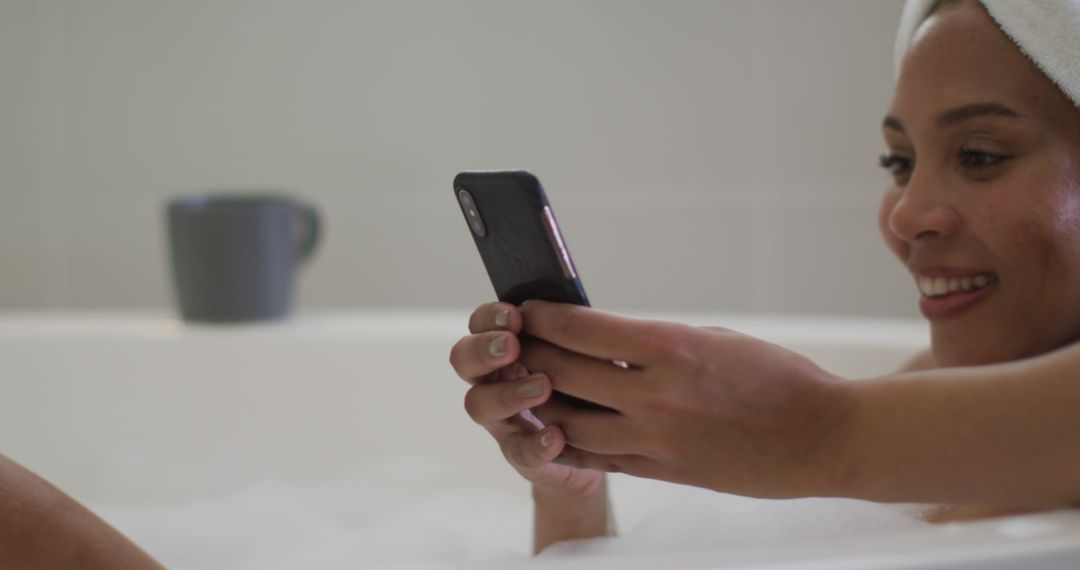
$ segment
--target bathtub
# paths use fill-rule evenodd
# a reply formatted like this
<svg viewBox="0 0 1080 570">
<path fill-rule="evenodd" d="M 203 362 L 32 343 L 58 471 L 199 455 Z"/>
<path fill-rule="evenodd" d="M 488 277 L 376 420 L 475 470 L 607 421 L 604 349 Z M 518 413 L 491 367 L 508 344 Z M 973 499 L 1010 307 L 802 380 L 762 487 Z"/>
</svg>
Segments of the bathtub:
<svg viewBox="0 0 1080 570">
<path fill-rule="evenodd" d="M 504 464 L 493 441 L 461 409 L 466 385 L 455 377 L 447 362 L 449 347 L 464 331 L 465 313 L 367 312 L 308 316 L 277 324 L 221 327 L 186 326 L 170 318 L 140 315 L 0 316 L 0 452 L 29 467 L 95 510 L 172 568 L 591 568 L 617 566 L 628 568 L 1080 568 L 1080 513 L 1064 511 L 965 524 L 930 526 L 900 507 L 842 500 L 758 501 L 621 476 L 612 477 L 613 502 L 622 538 L 563 544 L 534 559 L 528 556 L 531 521 L 527 486 Z M 666 315 L 685 322 L 727 326 L 800 351 L 830 370 L 852 378 L 870 377 L 895 368 L 927 343 L 925 325 L 910 321 Z"/>
</svg>

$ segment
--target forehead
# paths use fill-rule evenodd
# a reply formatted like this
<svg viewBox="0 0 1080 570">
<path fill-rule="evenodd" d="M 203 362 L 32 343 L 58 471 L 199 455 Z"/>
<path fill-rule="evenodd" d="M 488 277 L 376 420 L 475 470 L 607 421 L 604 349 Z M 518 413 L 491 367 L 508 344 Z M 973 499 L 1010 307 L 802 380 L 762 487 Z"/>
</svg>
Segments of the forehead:
<svg viewBox="0 0 1080 570">
<path fill-rule="evenodd" d="M 943 3 L 919 28 L 903 61 L 894 94 L 892 114 L 908 122 L 915 122 L 920 117 L 946 109 L 975 102 L 994 101 L 1012 107 L 1028 118 L 1058 122 L 1066 115 L 1080 115 L 1072 103 L 1015 45 L 999 28 L 980 3 L 973 1 Z"/>
</svg>

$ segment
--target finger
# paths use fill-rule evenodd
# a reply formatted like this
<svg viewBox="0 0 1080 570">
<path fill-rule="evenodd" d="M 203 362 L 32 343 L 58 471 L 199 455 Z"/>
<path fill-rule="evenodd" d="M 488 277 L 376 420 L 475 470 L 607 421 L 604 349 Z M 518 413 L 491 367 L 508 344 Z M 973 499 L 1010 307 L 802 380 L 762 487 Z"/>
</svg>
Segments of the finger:
<svg viewBox="0 0 1080 570">
<path fill-rule="evenodd" d="M 520 352 L 520 343 L 517 337 L 509 332 L 487 332 L 466 336 L 459 340 L 452 348 L 450 354 L 450 363 L 459 376 L 467 381 L 474 382 L 479 378 L 510 364 L 516 360 Z"/>
<path fill-rule="evenodd" d="M 520 350 L 518 361 L 533 373 L 545 373 L 551 380 L 555 390 L 616 410 L 621 410 L 639 400 L 642 390 L 638 380 L 639 370 L 618 367 L 609 362 L 571 352 L 542 341 L 528 340 Z"/>
<path fill-rule="evenodd" d="M 549 379 L 542 375 L 537 374 L 506 382 L 475 385 L 466 392 L 464 404 L 466 411 L 475 422 L 486 427 L 490 427 L 509 419 L 521 412 L 541 404 L 549 398 L 551 393 L 551 384 Z"/>
<path fill-rule="evenodd" d="M 650 363 L 658 356 L 654 341 L 657 331 L 657 324 L 647 321 L 636 320 L 609 314 L 578 305 L 552 303 L 543 301 L 529 300 L 522 305 L 523 329 L 528 334 L 572 351 L 608 361 L 622 361 L 640 367 Z"/>
<path fill-rule="evenodd" d="M 517 334 L 522 329 L 522 317 L 518 308 L 511 304 L 500 302 L 492 302 L 480 306 L 471 314 L 469 322 L 469 329 L 472 334 L 498 330 L 507 330 Z"/>
<path fill-rule="evenodd" d="M 566 445 L 558 457 L 553 462 L 562 465 L 612 473 L 624 473 L 640 477 L 668 480 L 664 475 L 663 465 L 655 460 L 644 456 L 636 455 L 615 454 L 609 455 L 590 452 Z"/>
<path fill-rule="evenodd" d="M 531 412 L 545 425 L 559 427 L 564 434 L 567 444 L 575 448 L 590 452 L 609 455 L 641 453 L 648 451 L 636 435 L 637 430 L 631 421 L 624 415 L 609 411 L 577 408 L 560 402 L 555 397 Z"/>
<path fill-rule="evenodd" d="M 509 462 L 519 469 L 536 469 L 554 460 L 562 451 L 565 445 L 565 439 L 559 428 L 552 426 L 538 432 L 518 432 L 510 434 L 503 439 L 503 452 Z"/>
<path fill-rule="evenodd" d="M 487 377 L 488 380 L 495 382 L 500 382 L 522 378 L 529 375 L 529 371 L 521 364 L 515 361 L 510 364 L 499 369 Z"/>
</svg>

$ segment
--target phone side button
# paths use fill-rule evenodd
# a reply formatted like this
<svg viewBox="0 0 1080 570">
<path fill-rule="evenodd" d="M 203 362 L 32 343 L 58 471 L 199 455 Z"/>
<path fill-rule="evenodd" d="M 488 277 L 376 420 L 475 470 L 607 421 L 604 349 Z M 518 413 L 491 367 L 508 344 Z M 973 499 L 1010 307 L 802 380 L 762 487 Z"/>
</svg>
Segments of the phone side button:
<svg viewBox="0 0 1080 570">
<path fill-rule="evenodd" d="M 549 206 L 544 206 L 543 211 L 543 220 L 548 233 L 549 238 L 556 251 L 564 276 L 568 279 L 576 279 L 577 275 L 574 266 L 564 242 L 557 222 Z"/>
</svg>

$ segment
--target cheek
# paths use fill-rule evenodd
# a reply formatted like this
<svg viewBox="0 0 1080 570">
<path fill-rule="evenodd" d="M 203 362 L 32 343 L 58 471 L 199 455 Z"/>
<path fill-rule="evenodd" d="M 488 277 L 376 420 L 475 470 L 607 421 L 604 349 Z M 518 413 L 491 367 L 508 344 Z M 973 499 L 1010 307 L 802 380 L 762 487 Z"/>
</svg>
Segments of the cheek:
<svg viewBox="0 0 1080 570">
<path fill-rule="evenodd" d="M 1022 206 L 1018 204 L 999 213 L 1011 215 L 1023 214 L 1025 219 L 1015 220 L 1010 224 L 1015 230 L 1004 234 L 1010 238 L 1001 244 L 1008 249 L 1015 266 L 1024 273 L 1021 277 L 1052 305 L 1062 308 L 1062 294 L 1072 295 L 1080 283 L 1080 199 L 1074 191 L 1064 189 L 1055 195 L 1031 200 Z"/>
<path fill-rule="evenodd" d="M 1080 274 L 1080 200 L 1074 192 L 1069 192 L 1061 197 L 1052 213 L 1045 218 L 1048 222 L 1031 221 L 1021 229 L 1029 241 L 1028 249 L 1033 249 L 1032 253 L 1050 270 L 1069 276 Z"/>
<path fill-rule="evenodd" d="M 1060 244 L 1051 225 L 1033 220 L 1023 222 L 1017 225 L 1014 233 L 1011 248 L 1014 258 L 1021 264 L 1032 266 L 1028 271 L 1037 272 L 1027 278 L 1042 277 L 1037 281 L 1044 281 L 1050 277 L 1047 273 L 1054 263 L 1054 260 L 1060 257 Z"/>
<path fill-rule="evenodd" d="M 893 253 L 903 262 L 907 262 L 908 252 L 907 244 L 897 236 L 891 229 L 889 223 L 889 219 L 895 206 L 900 198 L 900 190 L 895 188 L 890 188 L 883 196 L 878 216 L 878 220 L 879 230 L 886 244 Z"/>
<path fill-rule="evenodd" d="M 1062 248 L 1069 252 L 1074 252 L 1080 249 L 1080 185 L 1074 184 L 1066 187 L 1059 202 L 1059 206 L 1055 211 L 1053 227 L 1055 235 L 1057 236 Z M 1070 259 L 1075 264 L 1080 265 L 1080 259 Z"/>
<path fill-rule="evenodd" d="M 1073 208 L 1071 213 L 1064 209 L 1045 213 L 1044 219 L 1028 219 L 1015 225 L 1009 260 L 1003 260 L 1011 266 L 1012 285 L 1008 289 L 1013 293 L 1008 296 L 1013 325 L 1020 329 L 1027 329 L 1025 337 L 1023 355 L 1039 354 L 1074 341 L 1080 333 L 1080 299 L 1077 294 L 1080 289 L 1080 212 Z"/>
<path fill-rule="evenodd" d="M 1068 158 L 1062 157 L 1050 163 L 1046 177 L 1048 182 L 1042 187 L 1054 189 L 1045 198 L 1045 203 L 1053 206 L 1041 212 L 1039 219 L 1045 220 L 1042 224 L 1032 221 L 1024 231 L 1036 242 L 1041 239 L 1044 252 L 1041 258 L 1048 263 L 1062 264 L 1062 270 L 1068 274 L 1080 274 L 1080 257 L 1076 257 L 1080 250 L 1080 165 L 1076 164 L 1079 157 L 1069 154 Z"/>
</svg>

